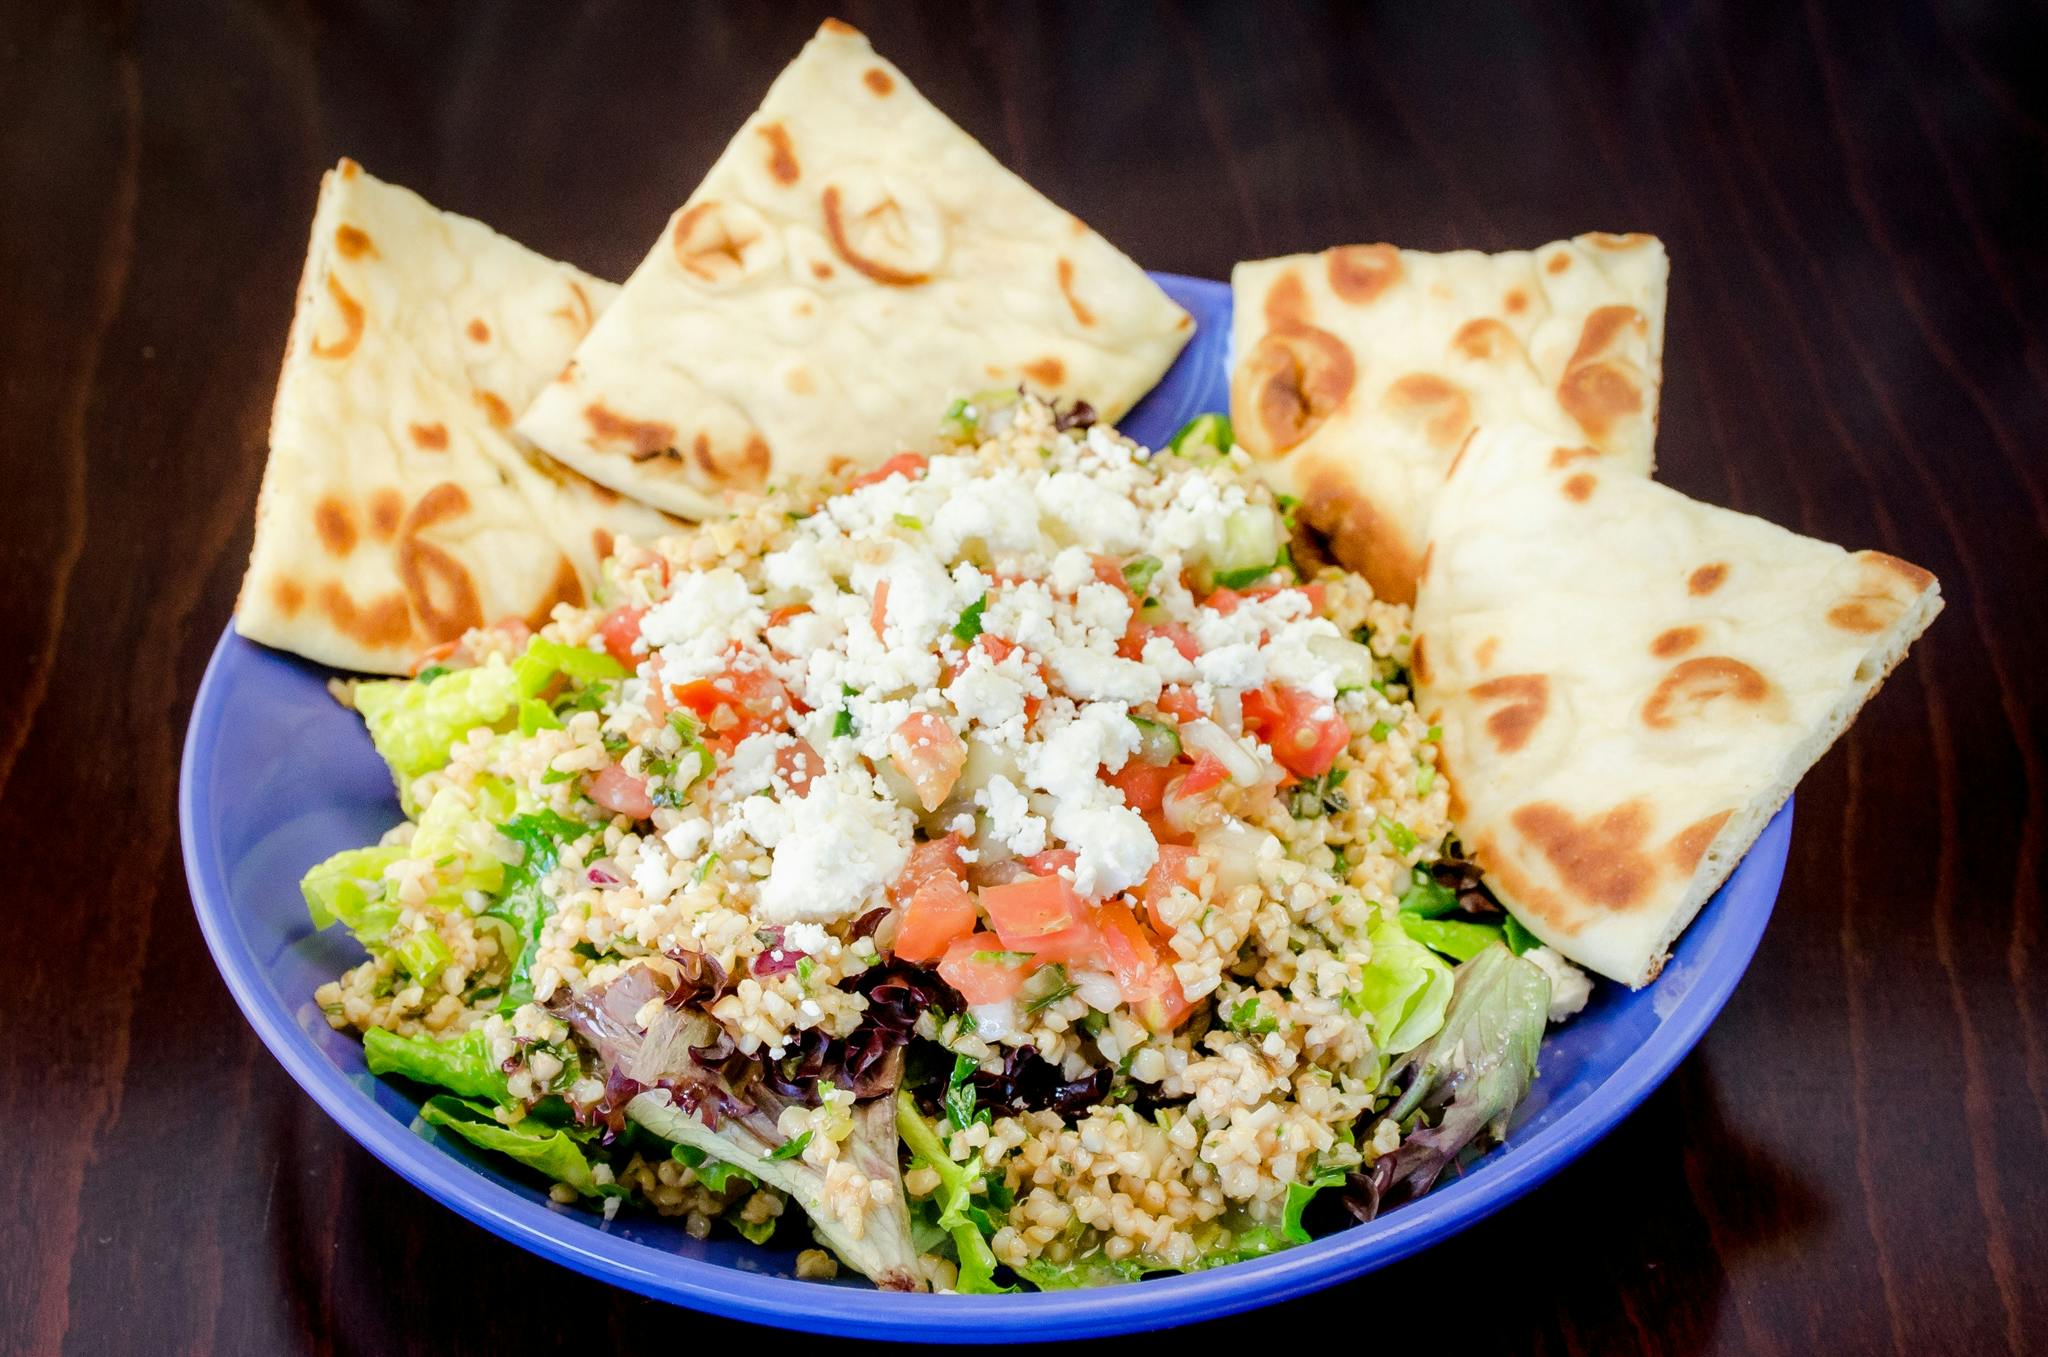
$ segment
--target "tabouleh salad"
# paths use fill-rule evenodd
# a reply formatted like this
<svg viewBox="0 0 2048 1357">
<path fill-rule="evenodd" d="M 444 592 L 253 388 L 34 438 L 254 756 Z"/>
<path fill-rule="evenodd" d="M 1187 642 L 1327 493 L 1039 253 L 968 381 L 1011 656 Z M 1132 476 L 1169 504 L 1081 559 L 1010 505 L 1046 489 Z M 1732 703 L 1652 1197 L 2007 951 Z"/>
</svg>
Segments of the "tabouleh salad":
<svg viewBox="0 0 2048 1357">
<path fill-rule="evenodd" d="M 882 1287 L 972 1292 L 1113 1282 L 1265 1254 L 1417 1195 L 1504 1122 L 1532 1080 L 1544 1025 L 1585 1003 L 1587 979 L 1498 910 L 1453 840 L 1435 738 L 1409 701 L 1407 609 L 1376 600 L 1361 578 L 1295 558 L 1289 508 L 1254 481 L 1221 416 L 1205 416 L 1153 454 L 1073 408 L 1008 391 L 956 403 L 932 452 L 902 455 L 849 481 L 774 488 L 737 516 L 615 551 L 595 607 L 558 606 L 537 634 L 517 623 L 471 631 L 408 679 L 339 684 L 392 769 L 406 819 L 376 845 L 336 854 L 302 883 L 316 924 L 348 927 L 370 956 L 316 993 L 331 1024 L 362 1032 L 370 1069 L 430 1087 L 421 1120 L 549 1177 L 556 1201 L 681 1216 L 687 1228 L 797 1247 L 799 1276 L 860 1272 Z"/>
</svg>

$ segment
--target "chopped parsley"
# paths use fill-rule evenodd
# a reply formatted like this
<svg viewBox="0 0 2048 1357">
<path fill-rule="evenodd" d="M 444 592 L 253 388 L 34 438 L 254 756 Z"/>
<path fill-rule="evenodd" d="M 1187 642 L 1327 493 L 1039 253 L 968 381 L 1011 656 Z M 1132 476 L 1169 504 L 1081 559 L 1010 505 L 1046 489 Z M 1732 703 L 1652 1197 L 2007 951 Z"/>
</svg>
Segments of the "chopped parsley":
<svg viewBox="0 0 2048 1357">
<path fill-rule="evenodd" d="M 1250 995 L 1229 1009 L 1226 1014 L 1226 1024 L 1232 1031 L 1252 1035 L 1270 1034 L 1278 1030 L 1278 1019 L 1263 1013 L 1258 996 Z"/>
<path fill-rule="evenodd" d="M 1012 968 L 1019 966 L 1031 960 L 1036 954 L 1027 952 L 1004 950 L 977 950 L 971 954 L 971 960 L 978 963 L 999 965 Z"/>
<path fill-rule="evenodd" d="M 1319 777 L 1298 782 L 1288 793 L 1289 812 L 1297 819 L 1306 819 L 1340 813 L 1349 807 L 1348 798 L 1338 789 L 1347 776 L 1347 769 L 1330 769 Z"/>
<path fill-rule="evenodd" d="M 1025 1010 L 1028 1015 L 1034 1015 L 1064 998 L 1077 992 L 1078 986 L 1069 979 L 1064 966 L 1059 963 L 1047 967 L 1044 973 L 1053 979 L 1051 987 L 1028 1002 Z"/>
<path fill-rule="evenodd" d="M 814 1132 L 806 1129 L 801 1134 L 768 1152 L 765 1158 L 770 1162 L 793 1160 L 800 1156 L 812 1139 Z"/>
<path fill-rule="evenodd" d="M 856 732 L 856 722 L 849 708 L 843 705 L 835 715 L 832 730 L 833 738 L 852 737 Z M 842 698 L 849 698 L 857 695 L 859 690 L 852 686 L 842 684 Z"/>
<path fill-rule="evenodd" d="M 987 1121 L 992 1118 L 988 1109 L 976 1110 L 977 1094 L 972 1078 L 979 1064 L 972 1056 L 956 1054 L 954 1065 L 941 1101 L 948 1123 L 955 1131 L 964 1130 L 976 1121 Z"/>
<path fill-rule="evenodd" d="M 1382 814 L 1377 821 L 1377 827 L 1399 854 L 1405 854 L 1413 850 L 1418 844 L 1417 836 L 1406 826 Z"/>
</svg>

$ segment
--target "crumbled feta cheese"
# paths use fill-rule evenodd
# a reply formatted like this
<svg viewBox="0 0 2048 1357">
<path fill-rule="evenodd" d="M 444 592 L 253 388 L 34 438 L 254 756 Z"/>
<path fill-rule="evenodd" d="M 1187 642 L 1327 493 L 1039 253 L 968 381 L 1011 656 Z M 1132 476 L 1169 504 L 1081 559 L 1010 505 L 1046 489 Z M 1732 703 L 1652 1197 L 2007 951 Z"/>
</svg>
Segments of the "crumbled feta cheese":
<svg viewBox="0 0 2048 1357">
<path fill-rule="evenodd" d="M 873 791 L 872 780 L 854 770 L 839 770 L 814 779 L 806 797 L 771 803 L 774 813 L 755 808 L 768 798 L 753 797 L 741 805 L 751 833 L 774 853 L 771 871 L 758 890 L 757 917 L 768 923 L 828 922 L 853 918 L 900 872 L 910 854 L 911 818 L 907 811 Z"/>
<path fill-rule="evenodd" d="M 1547 946 L 1539 946 L 1523 954 L 1523 959 L 1535 964 L 1550 979 L 1550 1000 L 1547 1019 L 1553 1023 L 1562 1022 L 1584 1008 L 1592 992 L 1592 985 L 1588 976 L 1559 953 Z"/>
</svg>

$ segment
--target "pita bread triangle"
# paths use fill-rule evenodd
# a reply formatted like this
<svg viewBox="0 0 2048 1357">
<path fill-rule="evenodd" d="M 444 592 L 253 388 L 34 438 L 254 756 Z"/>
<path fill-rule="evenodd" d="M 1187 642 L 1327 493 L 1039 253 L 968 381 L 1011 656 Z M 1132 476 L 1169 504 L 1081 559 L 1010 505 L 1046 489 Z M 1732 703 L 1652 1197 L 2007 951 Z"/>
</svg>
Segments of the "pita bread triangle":
<svg viewBox="0 0 2048 1357">
<path fill-rule="evenodd" d="M 1085 400 L 1113 420 L 1155 384 L 1192 332 L 1192 321 L 1128 257 L 1010 172 L 931 104 L 855 30 L 830 19 L 783 73 L 577 350 L 572 364 L 521 417 L 519 429 L 546 451 L 605 485 L 682 515 L 722 513 L 728 493 L 863 463 L 928 443 L 951 399 L 1022 383 L 1045 394 Z"/>
<path fill-rule="evenodd" d="M 252 553 L 237 607 L 236 628 L 245 636 L 330 665 L 367 672 L 407 672 L 420 653 L 473 627 L 515 616 L 538 625 L 556 602 L 583 603 L 615 534 L 656 536 L 672 522 L 547 460 L 510 433 L 511 416 L 548 380 L 616 292 L 615 286 L 530 251 L 477 222 L 448 213 L 344 160 L 324 177 L 274 409 Z"/>
<path fill-rule="evenodd" d="M 1445 468 L 1472 428 L 1506 422 L 1530 422 L 1627 470 L 1649 474 L 1658 413 L 1668 260 L 1653 236 L 1592 233 L 1527 251 L 1428 253 L 1372 244 L 1238 264 L 1233 272 L 1233 371 L 1231 402 L 1236 435 L 1277 489 L 1301 499 L 1301 518 L 1328 535 L 1334 556 L 1367 578 L 1381 598 L 1411 603 L 1431 506 Z"/>
<path fill-rule="evenodd" d="M 1440 728 L 1454 826 L 1500 901 L 1537 936 L 1576 963 L 1637 987 L 1654 977 L 1674 940 L 1941 607 L 1938 582 L 1926 571 L 1878 551 L 1850 552 L 1738 513 L 1696 502 L 1528 426 L 1479 430 L 1456 460 L 1435 507 L 1415 616 L 1414 674 L 1424 715 Z"/>
</svg>

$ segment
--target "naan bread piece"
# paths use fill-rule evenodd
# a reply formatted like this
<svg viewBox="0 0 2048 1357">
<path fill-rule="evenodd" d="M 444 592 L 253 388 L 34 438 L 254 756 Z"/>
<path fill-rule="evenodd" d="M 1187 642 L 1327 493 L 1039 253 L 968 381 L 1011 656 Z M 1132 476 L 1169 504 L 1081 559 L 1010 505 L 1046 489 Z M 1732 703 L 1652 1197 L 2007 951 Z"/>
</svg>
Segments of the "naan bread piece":
<svg viewBox="0 0 2048 1357">
<path fill-rule="evenodd" d="M 1381 598 L 1411 602 L 1431 506 L 1445 469 L 1473 427 L 1526 421 L 1635 473 L 1650 472 L 1660 387 L 1668 259 L 1653 236 L 1595 233 L 1524 252 L 1431 254 L 1372 244 L 1239 264 L 1233 270 L 1233 421 L 1238 442 L 1254 455 L 1277 490 L 1300 497 L 1302 518 L 1328 535 L 1336 558 L 1365 575 Z"/>
<path fill-rule="evenodd" d="M 1575 962 L 1635 987 L 1655 977 L 1673 941 L 1941 607 L 1938 584 L 1929 572 L 1878 551 L 1850 552 L 1741 514 L 1696 502 L 1530 427 L 1504 427 L 1475 433 L 1438 496 L 1417 607 L 1413 667 L 1422 711 L 1440 728 L 1454 826 L 1497 896 L 1534 934 Z"/>
<path fill-rule="evenodd" d="M 1129 258 L 1013 174 L 922 97 L 857 31 L 830 19 L 783 73 L 577 351 L 573 362 L 520 419 L 519 428 L 539 446 L 598 481 L 682 515 L 722 513 L 729 493 L 879 459 L 927 443 L 952 398 L 1014 384 L 1088 403 L 1113 420 L 1155 384 L 1192 333 L 1192 321 Z"/>
<path fill-rule="evenodd" d="M 547 460 L 511 434 L 512 417 L 561 366 L 617 287 L 534 253 L 474 221 L 447 213 L 343 160 L 324 179 L 276 399 L 251 559 L 236 611 L 242 635 L 334 666 L 370 672 L 406 672 L 419 652 L 479 625 L 517 616 L 538 624 L 557 601 L 583 602 L 614 534 L 658 535 L 671 521 Z"/>
</svg>

